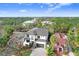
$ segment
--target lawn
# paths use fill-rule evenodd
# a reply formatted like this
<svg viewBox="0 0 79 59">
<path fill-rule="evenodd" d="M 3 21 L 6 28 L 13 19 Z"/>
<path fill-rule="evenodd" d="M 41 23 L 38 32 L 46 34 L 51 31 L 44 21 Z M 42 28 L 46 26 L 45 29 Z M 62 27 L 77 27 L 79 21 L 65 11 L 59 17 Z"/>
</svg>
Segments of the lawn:
<svg viewBox="0 0 79 59">
<path fill-rule="evenodd" d="M 0 53 L 6 48 L 4 47 L 2 48 L 0 48 Z"/>
<path fill-rule="evenodd" d="M 16 57 L 17 56 L 29 56 L 31 54 L 32 50 L 29 48 L 22 48 L 18 50 L 15 52 Z"/>
</svg>

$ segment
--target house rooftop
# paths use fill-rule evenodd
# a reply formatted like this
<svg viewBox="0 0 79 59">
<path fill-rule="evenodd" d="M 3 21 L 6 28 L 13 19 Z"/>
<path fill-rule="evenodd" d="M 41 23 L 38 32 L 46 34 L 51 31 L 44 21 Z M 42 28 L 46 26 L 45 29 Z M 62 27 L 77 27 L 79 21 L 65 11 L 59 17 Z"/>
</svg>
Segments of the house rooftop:
<svg viewBox="0 0 79 59">
<path fill-rule="evenodd" d="M 39 39 L 35 42 L 46 42 L 46 40 L 40 39 Z"/>
<path fill-rule="evenodd" d="M 34 28 L 32 29 L 25 34 L 33 35 L 37 35 L 40 36 L 38 35 L 44 36 L 48 36 L 48 30 L 45 28 Z"/>
</svg>

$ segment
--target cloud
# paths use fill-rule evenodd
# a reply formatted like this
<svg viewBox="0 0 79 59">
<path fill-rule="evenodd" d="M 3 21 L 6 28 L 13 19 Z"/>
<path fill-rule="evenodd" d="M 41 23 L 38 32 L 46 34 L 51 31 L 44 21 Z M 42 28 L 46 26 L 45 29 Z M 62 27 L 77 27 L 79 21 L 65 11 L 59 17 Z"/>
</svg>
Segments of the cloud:
<svg viewBox="0 0 79 59">
<path fill-rule="evenodd" d="M 48 3 L 45 5 L 48 5 L 48 7 L 53 7 L 58 3 Z"/>
<path fill-rule="evenodd" d="M 24 3 L 18 3 L 20 5 Z"/>
<path fill-rule="evenodd" d="M 33 4 L 34 3 L 17 3 L 20 5 L 25 5 L 29 6 Z"/>
<path fill-rule="evenodd" d="M 47 12 L 52 12 L 52 11 L 62 7 L 64 6 L 68 6 L 72 4 L 70 3 L 58 3 L 60 4 L 57 3 L 55 4 L 49 4 L 50 7 L 48 8 Z"/>
<path fill-rule="evenodd" d="M 18 11 L 24 13 L 25 12 L 29 12 L 25 9 L 20 10 Z"/>
<path fill-rule="evenodd" d="M 54 5 L 55 4 L 50 4 L 49 7 L 53 7 Z"/>
<path fill-rule="evenodd" d="M 42 4 L 40 7 L 43 8 Z"/>
</svg>

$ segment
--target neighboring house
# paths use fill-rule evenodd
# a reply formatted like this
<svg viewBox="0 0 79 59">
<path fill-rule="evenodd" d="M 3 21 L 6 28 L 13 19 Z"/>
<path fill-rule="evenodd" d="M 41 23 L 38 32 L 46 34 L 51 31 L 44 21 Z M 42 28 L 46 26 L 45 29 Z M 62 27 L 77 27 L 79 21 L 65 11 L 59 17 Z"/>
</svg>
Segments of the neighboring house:
<svg viewBox="0 0 79 59">
<path fill-rule="evenodd" d="M 36 47 L 41 47 L 45 48 L 48 40 L 48 33 L 47 29 L 43 28 L 34 28 L 30 30 L 25 34 L 24 41 L 23 45 L 25 45 L 23 46 L 30 45 L 32 42 L 34 46 L 34 43 Z"/>
<path fill-rule="evenodd" d="M 26 26 L 26 24 L 34 24 L 36 22 L 36 18 L 32 19 L 34 20 L 30 20 L 23 22 L 23 26 Z"/>
<path fill-rule="evenodd" d="M 55 35 L 57 39 L 56 41 L 61 45 L 64 46 L 67 44 L 67 36 L 63 33 L 55 33 Z"/>
<path fill-rule="evenodd" d="M 63 54 L 63 48 L 59 43 L 55 43 L 54 49 L 56 56 L 62 56 Z"/>
<path fill-rule="evenodd" d="M 64 52 L 62 51 L 67 50 L 69 53 L 71 51 L 71 47 L 66 44 L 68 44 L 68 40 L 66 35 L 63 33 L 55 33 L 56 41 L 55 48 L 54 46 L 55 53 L 58 57 L 59 56 L 63 55 Z M 66 46 L 67 46 L 67 47 L 66 48 Z"/>
<path fill-rule="evenodd" d="M 42 23 L 41 21 L 42 25 L 49 24 L 50 25 L 54 23 L 50 21 L 42 21 Z"/>
</svg>

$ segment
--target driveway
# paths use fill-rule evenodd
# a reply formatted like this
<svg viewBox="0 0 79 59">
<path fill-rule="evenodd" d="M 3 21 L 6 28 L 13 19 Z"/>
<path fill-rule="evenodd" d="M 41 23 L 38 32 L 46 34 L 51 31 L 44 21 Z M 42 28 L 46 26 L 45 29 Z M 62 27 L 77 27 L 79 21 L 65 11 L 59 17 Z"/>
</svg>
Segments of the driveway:
<svg viewBox="0 0 79 59">
<path fill-rule="evenodd" d="M 34 48 L 30 56 L 46 56 L 46 53 L 44 48 L 36 48 L 35 50 Z"/>
</svg>

